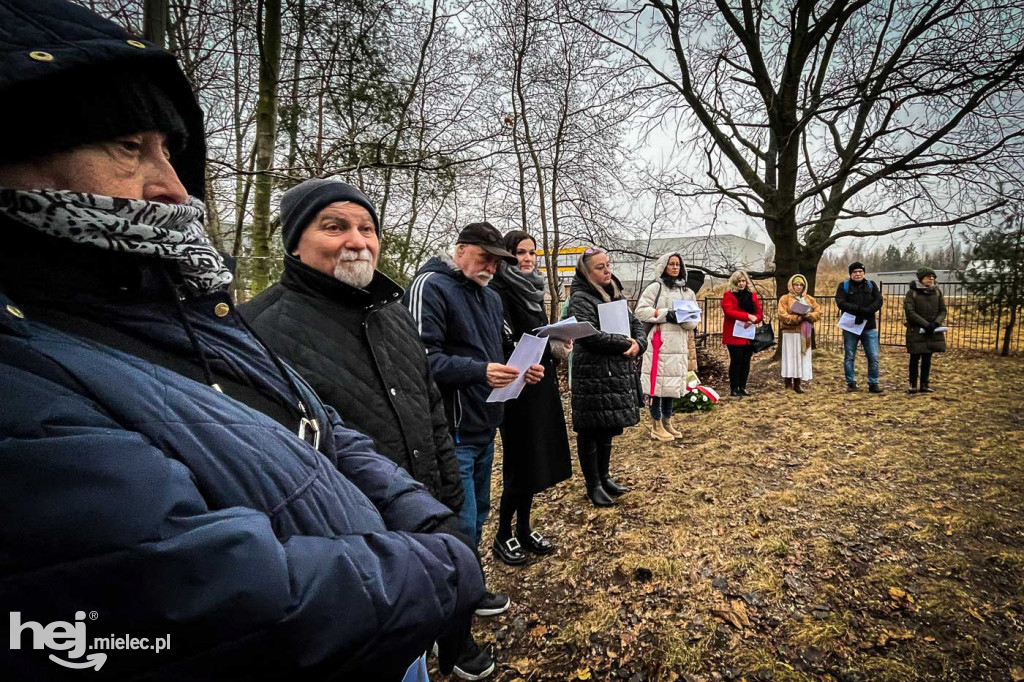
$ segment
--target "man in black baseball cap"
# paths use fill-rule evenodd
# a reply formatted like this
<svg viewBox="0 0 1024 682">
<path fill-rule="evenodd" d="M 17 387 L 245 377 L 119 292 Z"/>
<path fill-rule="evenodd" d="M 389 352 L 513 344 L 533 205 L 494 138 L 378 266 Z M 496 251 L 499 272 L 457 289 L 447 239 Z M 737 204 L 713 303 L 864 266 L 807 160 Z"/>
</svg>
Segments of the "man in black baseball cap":
<svg viewBox="0 0 1024 682">
<path fill-rule="evenodd" d="M 456 242 L 457 245 L 473 245 L 477 246 L 489 255 L 497 258 L 492 262 L 496 270 L 498 260 L 503 260 L 511 265 L 518 265 L 516 257 L 504 248 L 502 234 L 488 222 L 470 223 L 462 229 Z"/>
<path fill-rule="evenodd" d="M 457 238 L 454 253 L 436 256 L 423 265 L 405 294 L 404 301 L 411 311 L 424 346 L 434 379 L 441 393 L 459 467 L 465 500 L 459 515 L 459 530 L 478 546 L 490 507 L 490 486 L 496 429 L 503 417 L 502 403 L 486 401 L 492 389 L 507 386 L 519 376 L 519 371 L 505 364 L 502 336 L 504 324 L 503 307 L 500 296 L 488 288 L 501 260 L 517 265 L 516 257 L 505 249 L 500 232 L 488 222 L 465 225 Z M 489 656 L 470 639 L 465 643 L 462 656 L 455 665 L 454 673 L 464 679 L 477 680 L 489 676 L 495 667 Z M 476 610 L 478 616 L 498 615 L 509 607 L 509 597 L 488 592 Z M 525 372 L 524 381 L 534 384 L 543 377 L 543 366 L 535 365 Z"/>
</svg>

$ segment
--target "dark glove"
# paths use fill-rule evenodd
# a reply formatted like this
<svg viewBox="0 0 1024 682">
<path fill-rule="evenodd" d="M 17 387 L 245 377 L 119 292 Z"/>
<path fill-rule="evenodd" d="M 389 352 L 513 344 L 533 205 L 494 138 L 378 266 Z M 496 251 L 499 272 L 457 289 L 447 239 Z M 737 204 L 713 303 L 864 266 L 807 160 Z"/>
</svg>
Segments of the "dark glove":
<svg viewBox="0 0 1024 682">
<path fill-rule="evenodd" d="M 666 314 L 666 322 L 670 323 L 675 324 L 677 323 L 677 319 L 676 315 L 675 310 L 669 310 Z"/>
<path fill-rule="evenodd" d="M 855 324 L 859 325 L 865 322 L 865 318 L 858 316 L 856 317 L 855 318 Z"/>
<path fill-rule="evenodd" d="M 927 324 L 926 328 L 928 333 L 933 333 L 938 326 L 939 326 L 937 322 L 933 321 Z"/>
<path fill-rule="evenodd" d="M 452 623 L 448 631 L 437 640 L 438 656 L 438 664 L 441 674 L 449 675 L 465 649 L 466 645 L 471 638 L 471 625 L 472 611 L 469 614 L 457 622 Z"/>
</svg>

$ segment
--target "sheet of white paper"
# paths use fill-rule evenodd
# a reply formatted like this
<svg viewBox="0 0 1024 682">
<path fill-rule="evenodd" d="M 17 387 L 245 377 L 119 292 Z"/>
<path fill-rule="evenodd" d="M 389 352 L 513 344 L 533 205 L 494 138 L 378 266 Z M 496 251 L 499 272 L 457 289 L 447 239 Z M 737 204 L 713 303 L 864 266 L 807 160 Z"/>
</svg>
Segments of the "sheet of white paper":
<svg viewBox="0 0 1024 682">
<path fill-rule="evenodd" d="M 620 334 L 631 338 L 628 307 L 626 299 L 621 299 L 616 301 L 601 304 L 597 305 L 599 316 L 600 331 L 608 333 Z"/>
<path fill-rule="evenodd" d="M 750 339 L 754 339 L 755 337 L 757 325 L 752 323 L 746 323 L 750 326 L 744 326 L 744 322 L 736 320 L 734 323 L 733 335 L 738 338 Z"/>
<path fill-rule="evenodd" d="M 702 311 L 699 305 L 696 301 L 684 300 L 675 300 L 673 304 L 678 318 L 682 312 L 682 314 L 694 312 L 699 313 Z"/>
<path fill-rule="evenodd" d="M 546 338 L 541 338 L 524 333 L 506 364 L 520 371 L 519 376 L 507 386 L 493 389 L 486 402 L 504 402 L 518 397 L 525 385 L 524 372 L 531 366 L 540 362 L 548 342 Z"/>
<path fill-rule="evenodd" d="M 573 340 L 590 336 L 599 332 L 588 322 L 579 323 L 575 317 L 570 317 L 553 324 L 540 327 L 534 330 L 535 335 L 542 338 L 546 337 L 564 341 Z"/>
<path fill-rule="evenodd" d="M 864 328 L 866 325 L 866 320 L 859 324 L 855 324 L 855 316 L 845 312 L 843 312 L 837 324 L 839 328 L 853 333 L 859 336 L 863 334 Z"/>
<path fill-rule="evenodd" d="M 675 300 L 673 304 L 676 315 L 676 323 L 691 322 L 701 322 L 701 310 L 699 305 L 695 301 L 683 300 Z"/>
<path fill-rule="evenodd" d="M 802 303 L 798 301 L 795 301 L 791 304 L 790 309 L 791 313 L 798 314 L 803 314 L 810 313 L 812 309 L 809 305 Z"/>
<path fill-rule="evenodd" d="M 946 332 L 950 329 L 946 326 L 940 326 L 935 329 L 933 333 Z M 919 333 L 924 334 L 927 330 L 924 328 L 919 328 Z"/>
</svg>

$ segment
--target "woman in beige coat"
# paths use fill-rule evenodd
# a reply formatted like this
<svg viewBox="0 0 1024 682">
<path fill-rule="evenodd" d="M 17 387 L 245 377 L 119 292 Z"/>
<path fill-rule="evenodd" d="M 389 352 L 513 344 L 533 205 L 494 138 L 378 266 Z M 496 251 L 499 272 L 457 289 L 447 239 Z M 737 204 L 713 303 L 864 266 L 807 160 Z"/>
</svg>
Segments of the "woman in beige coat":
<svg viewBox="0 0 1024 682">
<path fill-rule="evenodd" d="M 693 291 L 686 287 L 687 274 L 680 254 L 664 254 L 656 263 L 655 271 L 661 275 L 643 291 L 636 305 L 635 314 L 641 322 L 653 325 L 648 333 L 648 346 L 643 358 L 641 386 L 651 398 L 650 408 L 653 424 L 651 435 L 655 440 L 670 441 L 683 435 L 672 425 L 673 401 L 686 392 L 686 377 L 688 370 L 697 368 L 690 362 L 692 331 L 697 325 L 696 321 L 676 322 L 675 300 L 695 301 L 696 297 Z"/>
<path fill-rule="evenodd" d="M 820 314 L 820 306 L 814 298 L 807 293 L 807 280 L 803 275 L 797 274 L 791 277 L 788 283 L 788 293 L 779 299 L 778 312 L 782 335 L 782 354 L 781 371 L 787 388 L 792 387 L 796 393 L 803 393 L 802 382 L 811 380 L 812 376 L 811 349 L 813 324 L 818 321 Z"/>
</svg>

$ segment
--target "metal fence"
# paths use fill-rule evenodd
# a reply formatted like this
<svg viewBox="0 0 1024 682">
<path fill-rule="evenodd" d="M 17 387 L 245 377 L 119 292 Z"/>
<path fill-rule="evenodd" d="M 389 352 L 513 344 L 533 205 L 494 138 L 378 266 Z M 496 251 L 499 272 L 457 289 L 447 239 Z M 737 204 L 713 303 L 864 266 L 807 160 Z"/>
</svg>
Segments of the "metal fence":
<svg viewBox="0 0 1024 682">
<path fill-rule="evenodd" d="M 961 282 L 943 282 L 937 284 L 943 293 L 947 309 L 947 324 L 946 342 L 948 348 L 1001 351 L 1003 334 L 1009 311 L 997 310 L 984 313 L 978 310 L 978 295 L 968 291 Z M 883 297 L 883 305 L 878 318 L 879 341 L 882 346 L 905 346 L 905 332 L 903 304 L 910 282 L 879 282 Z M 815 296 L 821 307 L 821 319 L 815 326 L 815 344 L 819 347 L 842 348 L 842 331 L 836 326 L 840 313 L 832 296 Z M 697 331 L 699 339 L 705 343 L 720 344 L 723 319 L 720 297 L 699 299 L 698 303 L 702 306 L 702 321 Z M 776 312 L 779 299 L 761 297 L 766 319 L 771 321 L 777 334 L 779 330 Z M 1013 331 L 1010 346 L 1011 353 L 1024 351 L 1024 325 L 1017 323 Z"/>
</svg>

